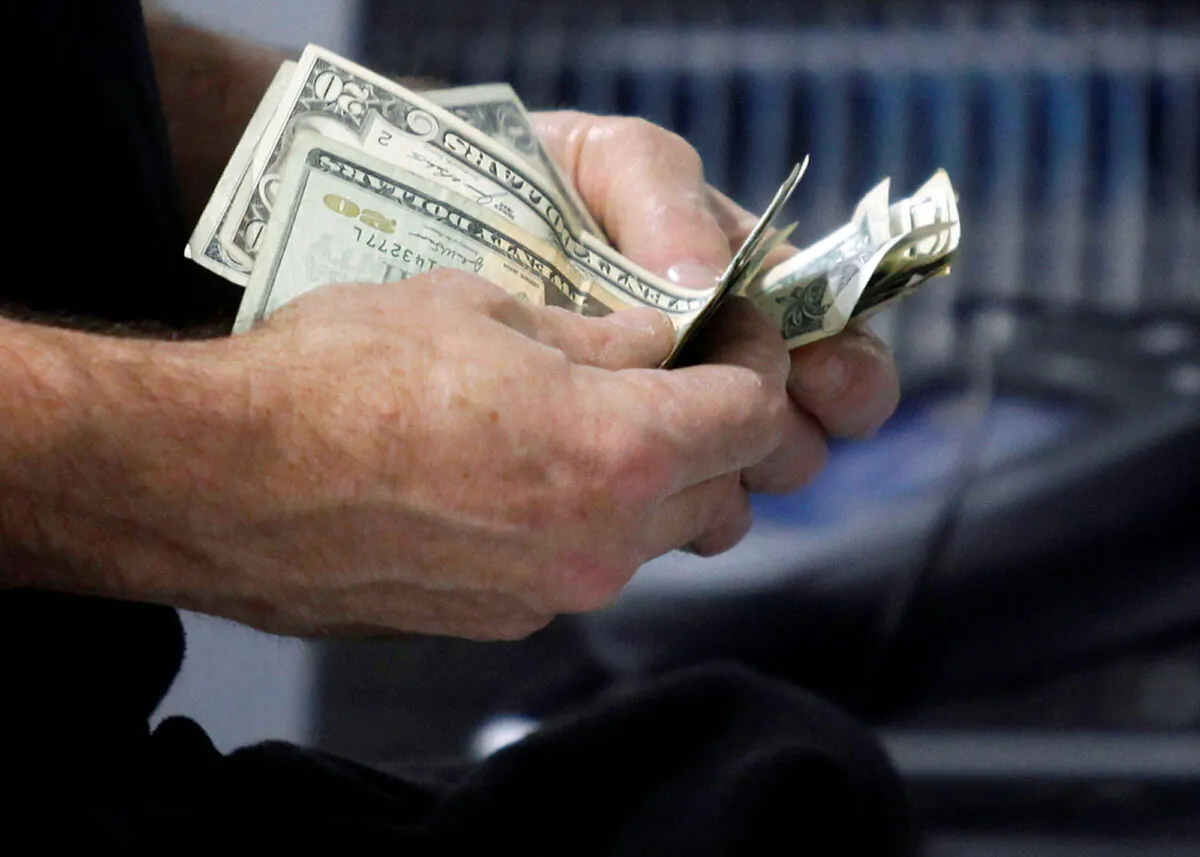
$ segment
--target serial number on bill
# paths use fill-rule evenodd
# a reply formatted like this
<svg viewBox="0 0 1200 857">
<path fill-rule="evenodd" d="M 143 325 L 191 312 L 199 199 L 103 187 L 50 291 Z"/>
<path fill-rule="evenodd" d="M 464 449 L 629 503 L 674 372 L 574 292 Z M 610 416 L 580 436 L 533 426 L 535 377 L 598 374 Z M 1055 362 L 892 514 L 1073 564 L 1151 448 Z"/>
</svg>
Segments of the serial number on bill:
<svg viewBox="0 0 1200 857">
<path fill-rule="evenodd" d="M 432 271 L 437 265 L 436 261 L 426 257 L 419 252 L 405 246 L 394 240 L 388 239 L 363 227 L 355 226 L 356 242 L 385 256 L 397 260 L 406 265 L 410 265 L 419 271 Z"/>
</svg>

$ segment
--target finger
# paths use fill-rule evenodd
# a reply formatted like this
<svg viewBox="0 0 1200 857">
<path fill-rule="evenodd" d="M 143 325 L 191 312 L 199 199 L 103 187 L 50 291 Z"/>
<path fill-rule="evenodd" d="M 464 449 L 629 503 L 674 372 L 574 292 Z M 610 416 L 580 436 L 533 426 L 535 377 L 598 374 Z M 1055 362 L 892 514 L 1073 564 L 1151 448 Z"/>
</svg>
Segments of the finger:
<svg viewBox="0 0 1200 857">
<path fill-rule="evenodd" d="M 466 306 L 526 336 L 563 352 L 574 362 L 613 370 L 660 366 L 674 346 L 676 334 L 673 326 L 665 314 L 653 308 L 640 308 L 623 311 L 601 318 L 585 317 L 557 307 L 540 307 L 518 300 L 498 286 L 473 275 L 456 271 L 440 270 L 406 281 L 407 288 L 427 288 L 434 299 L 454 300 L 456 312 Z"/>
<path fill-rule="evenodd" d="M 785 341 L 770 319 L 745 298 L 732 296 L 723 304 L 715 317 L 696 343 L 697 353 L 708 364 L 750 365 L 773 379 L 781 371 L 786 378 L 791 369 Z"/>
<path fill-rule="evenodd" d="M 584 317 L 560 308 L 540 308 L 530 314 L 530 336 L 545 344 L 564 352 L 574 363 L 616 371 L 625 369 L 658 367 L 670 355 L 676 339 L 675 328 L 665 314 L 658 310 L 649 307 L 623 311 L 601 318 Z"/>
<path fill-rule="evenodd" d="M 737 491 L 719 519 L 713 521 L 708 528 L 691 541 L 686 547 L 689 552 L 704 557 L 712 557 L 731 550 L 747 536 L 753 525 L 753 511 L 748 491 L 742 488 Z"/>
<path fill-rule="evenodd" d="M 742 477 L 744 485 L 751 491 L 758 493 L 788 494 L 810 483 L 824 467 L 828 458 L 825 430 L 813 416 L 792 402 L 779 447 L 760 463 L 745 470 Z"/>
<path fill-rule="evenodd" d="M 730 473 L 690 487 L 666 499 L 655 512 L 647 516 L 646 526 L 642 533 L 643 557 L 647 561 L 675 550 L 685 549 L 707 556 L 715 553 L 727 543 L 730 547 L 744 535 L 743 528 L 748 529 L 749 497 L 737 473 Z"/>
<path fill-rule="evenodd" d="M 707 363 L 670 371 L 634 370 L 616 376 L 618 386 L 609 413 L 625 413 L 628 436 L 642 451 L 640 458 L 660 460 L 669 480 L 662 488 L 668 493 L 759 463 L 778 447 L 789 408 L 785 388 L 790 365 L 784 342 L 768 320 L 747 302 L 739 299 L 729 303 L 714 321 L 711 337 L 706 338 Z"/>
<path fill-rule="evenodd" d="M 731 260 L 729 242 L 708 205 L 700 156 L 683 138 L 643 120 L 624 117 L 601 117 L 565 111 L 535 116 L 538 131 L 610 238 L 627 257 L 684 287 L 698 289 L 710 288 Z"/>
<path fill-rule="evenodd" d="M 816 418 L 830 435 L 838 437 L 863 438 L 875 433 L 896 409 L 900 394 L 898 374 L 891 352 L 884 343 L 864 328 L 851 327 L 836 336 L 797 349 L 791 353 L 791 374 L 788 384 L 789 393 L 793 401 Z"/>
<path fill-rule="evenodd" d="M 676 494 L 659 497 L 654 504 L 644 507 L 634 521 L 618 533 L 613 533 L 585 556 L 574 556 L 555 574 L 547 588 L 545 576 L 539 579 L 544 587 L 534 602 L 539 610 L 554 613 L 577 613 L 594 611 L 610 605 L 641 566 L 651 560 L 700 540 L 706 545 L 716 541 L 708 535 L 733 529 L 730 522 L 740 517 L 746 494 L 738 473 L 731 473 L 688 488 Z M 603 555 L 610 545 L 619 545 L 620 559 L 614 563 L 605 562 Z"/>
</svg>

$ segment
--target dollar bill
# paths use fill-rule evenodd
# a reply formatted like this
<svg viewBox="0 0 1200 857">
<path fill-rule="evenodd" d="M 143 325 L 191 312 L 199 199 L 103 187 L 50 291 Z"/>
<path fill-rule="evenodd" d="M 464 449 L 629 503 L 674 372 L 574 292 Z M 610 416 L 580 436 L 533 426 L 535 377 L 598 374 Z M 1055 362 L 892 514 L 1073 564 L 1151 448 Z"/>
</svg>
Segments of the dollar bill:
<svg viewBox="0 0 1200 857">
<path fill-rule="evenodd" d="M 668 364 L 682 361 L 691 342 L 730 294 L 745 294 L 772 317 L 793 346 L 835 333 L 857 315 L 874 311 L 947 270 L 960 239 L 956 196 L 946 173 L 939 171 L 911 197 L 889 206 L 887 180 L 868 192 L 846 226 L 763 274 L 764 262 L 791 231 L 770 228 L 808 164 L 797 167 L 718 283 L 707 291 L 683 290 L 632 262 L 608 245 L 575 192 L 538 142 L 528 112 L 510 87 L 499 83 L 419 94 L 321 48 L 309 46 L 298 63 L 282 67 L 255 114 L 186 250 L 194 260 L 238 283 L 251 286 L 237 323 L 242 330 L 300 293 L 330 282 L 406 278 L 432 265 L 471 268 L 528 301 L 566 306 L 584 314 L 602 314 L 626 307 L 653 306 L 666 312 L 676 326 L 679 343 Z M 411 242 L 427 244 L 431 251 L 418 254 Z M 258 269 L 262 254 L 271 260 L 268 269 Z"/>
<path fill-rule="evenodd" d="M 520 157 L 440 107 L 393 82 L 321 48 L 307 47 L 276 111 L 253 154 L 246 176 L 234 196 L 219 239 L 225 252 L 245 269 L 252 269 L 269 224 L 284 165 L 296 134 L 308 130 L 344 142 L 470 199 L 472 204 L 509 220 L 515 227 L 539 240 L 556 242 L 588 276 L 611 284 L 635 303 L 667 310 L 676 320 L 685 319 L 706 302 L 706 294 L 682 290 L 627 260 L 600 238 L 585 231 L 569 206 L 557 197 L 549 181 Z"/>
<path fill-rule="evenodd" d="M 866 290 L 854 309 L 852 320 L 866 317 L 914 292 L 926 281 L 933 278 L 948 275 L 951 271 L 951 256 L 934 258 L 920 264 L 915 264 L 903 258 L 911 253 L 911 247 L 905 246 L 885 257 L 876 270 Z M 939 237 L 936 231 L 942 228 L 932 225 L 915 231 L 909 235 L 914 236 L 929 232 L 929 238 Z M 929 240 L 927 237 L 915 240 Z"/>
<path fill-rule="evenodd" d="M 957 203 L 957 197 L 947 173 L 940 169 L 911 196 L 892 205 L 889 210 L 889 223 L 893 235 L 907 234 L 923 227 L 945 224 L 951 228 L 937 231 L 936 235 L 912 247 L 908 252 L 908 258 L 916 262 L 950 254 L 956 251 L 961 238 L 961 228 Z"/>
<path fill-rule="evenodd" d="M 776 320 L 792 348 L 838 333 L 852 320 L 872 314 L 917 289 L 926 279 L 947 274 L 961 235 L 956 198 L 946 173 L 939 171 L 911 197 L 889 206 L 887 181 L 875 187 L 863 198 L 850 222 L 824 240 L 775 267 L 749 286 L 746 294 L 762 310 Z"/>
<path fill-rule="evenodd" d="M 571 205 L 580 222 L 589 233 L 599 236 L 604 234 L 579 196 L 572 183 L 563 176 L 558 165 L 545 149 L 534 127 L 532 119 L 523 102 L 509 84 L 491 83 L 437 90 L 425 93 L 431 100 L 453 113 L 495 141 L 520 155 L 552 182 L 554 189 L 564 201 Z"/>
<path fill-rule="evenodd" d="M 905 239 L 892 238 L 877 246 L 871 246 L 850 257 L 839 258 L 832 267 L 808 272 L 802 277 L 789 277 L 782 286 L 755 294 L 751 299 L 757 307 L 775 322 L 791 349 L 831 336 L 843 330 L 853 316 L 854 310 L 879 265 L 891 250 Z"/>
<path fill-rule="evenodd" d="M 259 235 L 258 224 L 252 223 L 247 227 L 251 247 L 235 240 L 238 234 L 232 215 L 254 199 L 253 189 L 256 184 L 262 185 L 261 201 L 268 201 L 275 187 L 275 175 L 263 172 L 262 164 L 270 157 L 261 143 L 271 123 L 286 125 L 288 118 L 276 117 L 298 66 L 296 62 L 288 61 L 281 66 L 246 129 L 185 250 L 186 256 L 243 287 L 248 281 L 254 258 L 253 242 Z M 488 84 L 429 91 L 422 94 L 431 102 L 443 106 L 496 142 L 529 159 L 548 179 L 564 201 L 572 216 L 596 235 L 603 235 L 571 184 L 565 180 L 536 135 L 528 111 L 508 84 Z M 495 187 L 469 186 L 473 192 L 484 194 L 495 193 Z M 259 168 L 252 177 L 252 167 L 257 160 Z"/>
<path fill-rule="evenodd" d="M 758 276 L 767 257 L 785 242 L 795 228 L 793 224 L 781 230 L 771 230 L 772 224 L 807 171 L 809 160 L 807 156 L 802 163 L 795 166 L 724 272 L 715 291 L 686 330 L 681 331 L 680 339 L 666 365 L 673 366 L 689 362 L 694 342 L 718 311 L 728 296 L 741 292 Z"/>
<path fill-rule="evenodd" d="M 273 116 L 296 69 L 297 63 L 286 60 L 280 67 L 253 114 L 219 180 L 185 249 L 185 256 L 214 272 L 240 285 L 246 285 L 251 270 L 226 252 L 219 238 L 231 212 L 231 203 L 240 186 L 246 181 L 253 153 Z"/>
<path fill-rule="evenodd" d="M 518 156 L 431 101 L 390 80 L 320 48 L 311 45 L 304 53 L 252 154 L 243 180 L 228 202 L 228 212 L 219 218 L 224 225 L 218 237 L 223 250 L 241 272 L 252 269 L 268 225 L 291 141 L 307 129 L 358 147 L 468 197 L 526 231 L 548 241 L 560 233 L 578 235 L 583 231 L 571 206 L 558 199 L 547 180 Z"/>
<path fill-rule="evenodd" d="M 878 248 L 894 237 L 889 218 L 889 198 L 890 180 L 884 180 L 867 193 L 859 203 L 848 223 L 817 243 L 800 251 L 768 272 L 765 277 L 756 279 L 747 286 L 746 296 L 754 299 L 761 293 L 790 288 L 792 283 L 808 281 L 816 274 L 831 271 L 844 261 L 870 255 Z"/>
<path fill-rule="evenodd" d="M 519 298 L 537 305 L 557 305 L 590 315 L 601 315 L 620 307 L 612 296 L 585 278 L 555 244 L 534 238 L 448 189 L 374 157 L 349 144 L 308 133 L 299 136 L 292 147 L 277 200 L 277 211 L 247 288 L 234 331 L 244 331 L 296 297 L 327 284 L 353 282 L 391 283 L 441 268 L 459 269 L 484 277 Z"/>
<path fill-rule="evenodd" d="M 560 306 L 590 316 L 646 304 L 606 276 L 596 276 L 554 243 L 531 236 L 454 192 L 344 143 L 306 132 L 294 141 L 280 188 L 276 212 L 242 303 L 234 331 L 244 331 L 290 300 L 320 286 L 340 282 L 384 282 L 406 279 L 444 266 L 477 274 L 534 304 Z M 801 176 L 798 168 L 730 268 L 730 277 L 756 264 L 786 233 L 771 234 L 767 227 Z M 664 307 L 681 333 L 679 346 L 669 361 L 683 348 L 686 333 L 719 295 L 717 291 Z"/>
</svg>

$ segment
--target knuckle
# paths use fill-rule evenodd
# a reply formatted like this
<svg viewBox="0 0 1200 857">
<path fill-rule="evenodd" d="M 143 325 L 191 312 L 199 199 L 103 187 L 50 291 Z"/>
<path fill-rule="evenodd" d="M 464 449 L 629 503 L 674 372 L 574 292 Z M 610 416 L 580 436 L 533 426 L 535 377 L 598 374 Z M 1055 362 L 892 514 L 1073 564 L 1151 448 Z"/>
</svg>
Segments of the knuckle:
<svg viewBox="0 0 1200 857">
<path fill-rule="evenodd" d="M 610 438 L 601 455 L 600 489 L 619 501 L 626 509 L 637 510 L 671 490 L 674 484 L 674 469 L 671 456 L 654 434 L 635 423 L 618 424 L 612 426 Z"/>
<path fill-rule="evenodd" d="M 505 305 L 515 300 L 501 288 L 479 276 L 462 271 L 445 268 L 441 268 L 407 281 L 410 284 L 419 284 L 427 292 L 437 295 L 447 295 L 454 294 L 472 304 L 484 308 L 499 304 Z"/>
<path fill-rule="evenodd" d="M 622 342 L 620 329 L 599 319 L 585 318 L 570 314 L 568 310 L 555 310 L 569 317 L 570 327 L 570 334 L 582 348 L 582 352 L 592 358 L 593 362 L 603 366 L 608 365 L 621 349 Z"/>
<path fill-rule="evenodd" d="M 701 167 L 701 157 L 694 147 L 679 135 L 640 117 L 626 117 L 619 120 L 617 133 L 626 147 L 634 152 L 641 153 L 656 158 L 664 158 L 681 167 L 699 172 Z"/>
<path fill-rule="evenodd" d="M 572 382 L 576 367 L 574 362 L 565 352 L 555 349 L 549 349 L 541 358 L 538 367 L 538 371 L 545 385 L 544 392 L 561 388 L 568 385 Z M 539 402 L 546 403 L 543 398 Z M 552 407 L 547 403 L 545 407 Z"/>
<path fill-rule="evenodd" d="M 623 422 L 620 415 L 606 415 L 597 419 L 591 435 L 567 454 L 573 458 L 571 485 L 592 506 L 603 506 L 606 498 L 610 504 L 619 502 L 624 508 L 637 507 L 671 488 L 669 454 L 651 433 L 634 424 Z"/>
</svg>

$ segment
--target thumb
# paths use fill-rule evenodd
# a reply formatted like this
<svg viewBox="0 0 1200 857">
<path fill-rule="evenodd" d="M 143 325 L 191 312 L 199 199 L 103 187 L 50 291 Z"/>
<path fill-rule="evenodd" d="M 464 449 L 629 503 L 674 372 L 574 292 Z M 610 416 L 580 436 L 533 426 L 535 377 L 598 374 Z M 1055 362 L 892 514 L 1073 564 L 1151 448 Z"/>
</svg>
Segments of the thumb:
<svg viewBox="0 0 1200 857">
<path fill-rule="evenodd" d="M 603 317 L 585 317 L 560 308 L 541 308 L 533 314 L 532 337 L 544 344 L 562 351 L 575 363 L 614 371 L 637 368 L 657 368 L 669 355 L 676 342 L 676 329 L 664 312 L 648 307 L 625 310 Z"/>
</svg>

